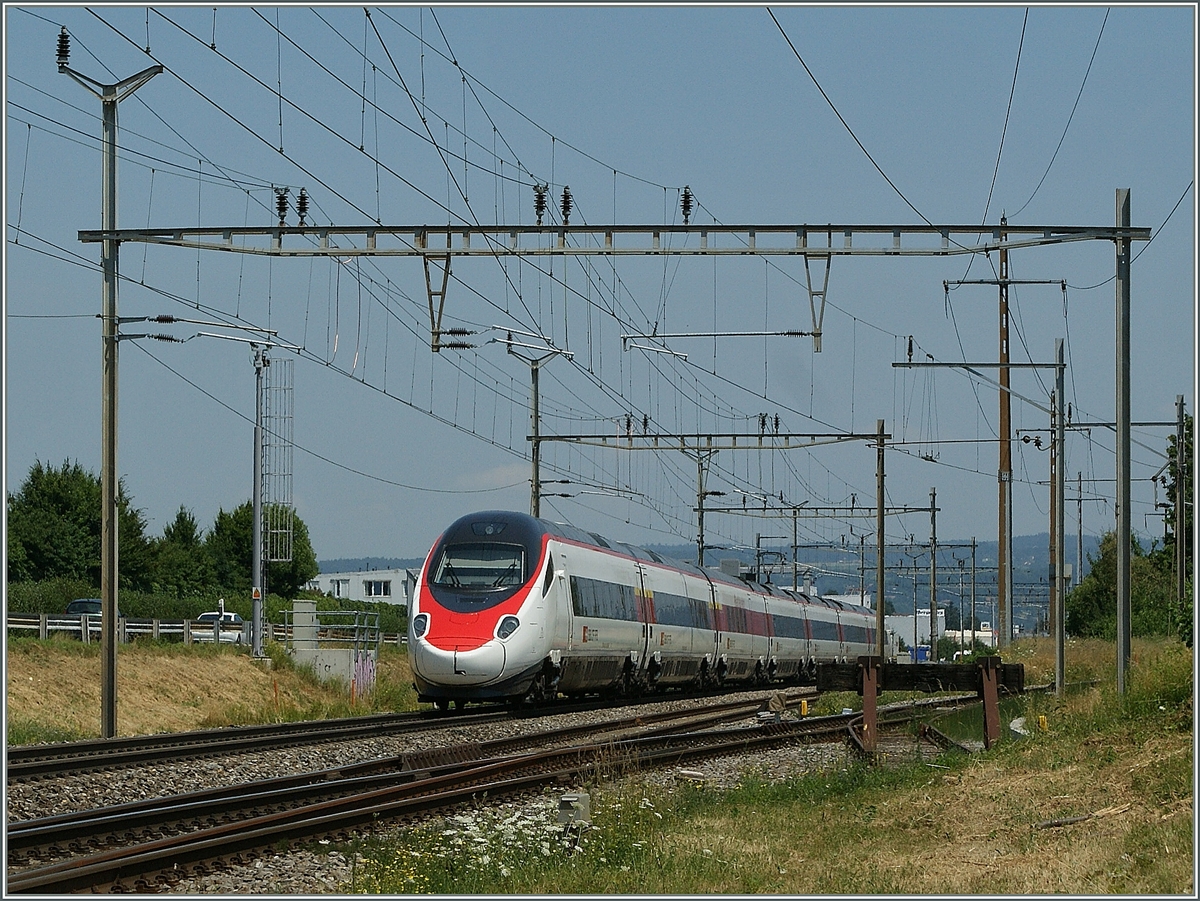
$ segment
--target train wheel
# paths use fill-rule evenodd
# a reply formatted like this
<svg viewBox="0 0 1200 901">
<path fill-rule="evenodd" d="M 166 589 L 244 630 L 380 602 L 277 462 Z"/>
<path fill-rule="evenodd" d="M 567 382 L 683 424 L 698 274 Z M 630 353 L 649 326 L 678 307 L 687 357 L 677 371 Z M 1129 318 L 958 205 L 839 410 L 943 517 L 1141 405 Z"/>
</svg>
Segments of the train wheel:
<svg viewBox="0 0 1200 901">
<path fill-rule="evenodd" d="M 532 682 L 524 697 L 524 703 L 535 705 L 539 705 L 545 703 L 548 699 L 548 694 L 545 674 L 539 674 Z"/>
<path fill-rule="evenodd" d="M 447 699 L 436 699 L 433 703 L 437 711 L 444 713 L 448 711 L 450 707 L 450 701 Z"/>
</svg>

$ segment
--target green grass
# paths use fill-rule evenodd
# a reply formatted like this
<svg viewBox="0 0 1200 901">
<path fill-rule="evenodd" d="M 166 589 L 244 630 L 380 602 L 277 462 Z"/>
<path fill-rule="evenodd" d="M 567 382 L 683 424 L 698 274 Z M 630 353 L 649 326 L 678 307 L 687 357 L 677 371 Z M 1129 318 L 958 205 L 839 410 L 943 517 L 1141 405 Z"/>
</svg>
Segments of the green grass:
<svg viewBox="0 0 1200 901">
<path fill-rule="evenodd" d="M 93 736 L 24 718 L 16 718 L 10 717 L 6 723 L 7 746 L 73 741 L 82 740 Z"/>
</svg>

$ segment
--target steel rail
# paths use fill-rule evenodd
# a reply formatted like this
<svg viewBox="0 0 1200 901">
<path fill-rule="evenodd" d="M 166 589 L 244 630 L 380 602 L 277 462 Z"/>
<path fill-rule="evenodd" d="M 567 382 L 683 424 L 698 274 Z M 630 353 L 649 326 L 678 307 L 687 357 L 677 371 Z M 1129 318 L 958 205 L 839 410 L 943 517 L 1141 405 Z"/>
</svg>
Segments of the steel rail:
<svg viewBox="0 0 1200 901">
<path fill-rule="evenodd" d="M 691 699 L 705 695 L 669 693 L 657 696 L 613 700 L 601 699 L 514 709 L 500 705 L 473 713 L 421 711 L 413 713 L 379 714 L 330 720 L 239 726 L 174 733 L 9 747 L 7 751 L 6 777 L 9 782 L 158 762 L 168 758 L 185 759 L 266 749 L 276 746 L 325 743 L 419 730 L 433 730 L 491 722 L 508 717 L 527 717 L 575 713 L 629 705 Z"/>
<path fill-rule="evenodd" d="M 441 729 L 454 725 L 470 725 L 492 721 L 507 715 L 507 711 L 497 710 L 447 719 L 425 712 L 414 714 L 385 714 L 334 720 L 246 726 L 121 738 L 99 739 L 57 744 L 21 746 L 7 749 L 6 775 L 9 782 L 51 775 L 59 775 L 163 761 L 267 749 L 272 747 L 344 741 L 417 730 Z"/>
<path fill-rule="evenodd" d="M 745 730 L 724 730 L 680 736 L 622 740 L 521 754 L 433 775 L 419 780 L 213 826 L 182 835 L 171 836 L 9 874 L 7 888 L 10 893 L 63 893 L 132 882 L 134 890 L 152 889 L 151 873 L 172 874 L 212 859 L 225 859 L 296 840 L 326 836 L 342 837 L 363 826 L 456 806 L 481 797 L 504 797 L 555 782 L 572 780 L 598 770 L 635 769 L 651 765 L 663 766 L 714 754 L 741 752 L 794 739 L 794 730 L 787 724 L 772 724 Z"/>
<path fill-rule="evenodd" d="M 399 781 L 412 781 L 420 773 L 460 768 L 482 758 L 491 758 L 533 746 L 558 744 L 581 735 L 618 734 L 635 730 L 643 737 L 708 726 L 742 717 L 762 706 L 758 699 L 723 703 L 701 711 L 656 712 L 606 723 L 562 727 L 530 734 L 427 751 L 419 751 L 311 772 L 255 781 L 238 787 L 236 796 L 225 785 L 174 796 L 144 799 L 94 810 L 84 810 L 10 823 L 6 835 L 10 862 L 62 848 L 82 848 L 81 841 L 96 847 L 115 842 L 118 829 L 124 835 L 136 835 L 138 830 L 185 831 L 187 820 L 207 821 L 273 806 L 313 802 L 319 797 L 331 797 Z M 667 722 L 664 726 L 647 730 L 646 724 Z M 794 705 L 801 695 L 792 695 L 789 700 Z"/>
</svg>

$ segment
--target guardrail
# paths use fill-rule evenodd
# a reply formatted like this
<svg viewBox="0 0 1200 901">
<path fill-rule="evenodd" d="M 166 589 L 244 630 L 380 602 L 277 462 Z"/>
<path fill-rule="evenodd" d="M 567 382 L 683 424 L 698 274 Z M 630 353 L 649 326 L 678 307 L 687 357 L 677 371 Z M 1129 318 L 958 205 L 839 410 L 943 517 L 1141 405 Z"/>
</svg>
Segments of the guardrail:
<svg viewBox="0 0 1200 901">
<path fill-rule="evenodd" d="M 101 616 L 96 614 L 44 614 L 8 613 L 6 619 L 7 630 L 36 633 L 39 639 L 46 639 L 56 633 L 80 639 L 86 643 L 101 640 Z M 218 624 L 191 620 L 166 620 L 122 616 L 118 621 L 117 638 L 122 643 L 144 638 L 178 640 L 187 645 L 197 642 L 210 643 L 214 640 L 214 627 Z M 291 639 L 291 627 L 269 622 L 266 626 L 266 639 L 286 643 Z M 319 638 L 323 641 L 339 641 L 347 638 L 337 626 L 320 630 Z M 249 634 L 245 627 L 226 624 L 218 629 L 227 635 L 231 632 L 238 632 L 242 644 L 249 644 Z M 408 636 L 402 632 L 381 635 L 384 644 L 405 644 Z M 231 643 L 227 637 L 222 643 Z"/>
</svg>

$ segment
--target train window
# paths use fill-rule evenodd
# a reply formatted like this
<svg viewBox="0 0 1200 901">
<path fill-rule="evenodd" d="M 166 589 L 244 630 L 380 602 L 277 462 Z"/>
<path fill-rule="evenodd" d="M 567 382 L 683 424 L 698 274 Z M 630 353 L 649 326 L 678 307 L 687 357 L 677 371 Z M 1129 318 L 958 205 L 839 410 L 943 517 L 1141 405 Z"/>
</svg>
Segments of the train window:
<svg viewBox="0 0 1200 901">
<path fill-rule="evenodd" d="M 772 616 L 774 633 L 778 637 L 801 639 L 807 638 L 805 622 L 802 618 L 775 614 Z"/>
<path fill-rule="evenodd" d="M 653 595 L 653 607 L 655 621 L 660 624 L 682 626 L 707 629 L 711 629 L 711 620 L 708 602 L 668 593 L 655 591 Z"/>
<path fill-rule="evenodd" d="M 491 543 L 463 543 L 446 546 L 435 568 L 432 584 L 442 587 L 471 590 L 484 590 L 519 586 L 525 582 L 525 551 L 518 545 Z"/>
<path fill-rule="evenodd" d="M 840 639 L 837 623 L 822 619 L 810 618 L 809 622 L 811 626 L 812 638 L 815 640 L 839 641 Z"/>
<path fill-rule="evenodd" d="M 864 626 L 846 624 L 843 627 L 846 642 L 869 644 L 873 641 L 869 633 L 874 630 L 869 630 Z"/>
<path fill-rule="evenodd" d="M 576 615 L 607 618 L 634 622 L 638 621 L 635 589 L 631 586 L 572 576 L 570 581 L 573 611 Z"/>
<path fill-rule="evenodd" d="M 555 572 L 554 567 L 554 563 L 552 555 L 548 555 L 547 567 L 542 589 L 543 597 L 547 594 L 552 586 Z"/>
</svg>

